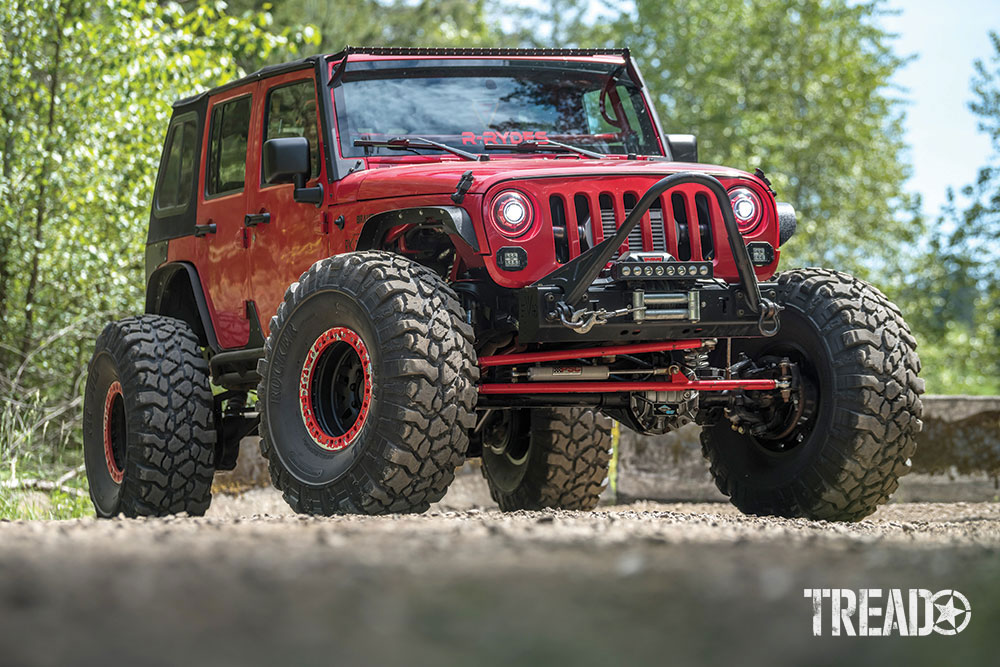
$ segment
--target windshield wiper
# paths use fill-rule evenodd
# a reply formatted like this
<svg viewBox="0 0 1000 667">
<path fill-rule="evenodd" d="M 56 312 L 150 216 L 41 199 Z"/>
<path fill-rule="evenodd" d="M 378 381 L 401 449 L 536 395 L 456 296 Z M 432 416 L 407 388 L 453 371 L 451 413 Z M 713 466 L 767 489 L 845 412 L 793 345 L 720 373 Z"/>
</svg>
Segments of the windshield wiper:
<svg viewBox="0 0 1000 667">
<path fill-rule="evenodd" d="M 595 159 L 603 159 L 606 157 L 599 153 L 567 144 L 550 140 L 540 141 L 524 142 L 517 144 L 488 144 L 484 146 L 485 150 L 508 150 L 516 152 L 544 152 L 545 147 L 549 147 L 571 152 Z"/>
<path fill-rule="evenodd" d="M 365 140 L 354 140 L 354 147 L 367 147 L 386 148 L 396 150 L 435 149 L 442 150 L 470 161 L 489 161 L 489 156 L 470 153 L 454 147 L 428 139 L 420 137 L 412 139 L 404 137 L 396 137 L 385 141 Z"/>
</svg>

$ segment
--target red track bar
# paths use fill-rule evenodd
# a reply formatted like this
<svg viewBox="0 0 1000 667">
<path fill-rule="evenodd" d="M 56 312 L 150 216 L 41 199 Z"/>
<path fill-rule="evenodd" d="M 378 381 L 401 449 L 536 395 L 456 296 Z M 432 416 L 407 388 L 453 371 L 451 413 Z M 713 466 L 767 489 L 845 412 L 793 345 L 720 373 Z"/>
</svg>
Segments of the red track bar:
<svg viewBox="0 0 1000 667">
<path fill-rule="evenodd" d="M 719 391 L 739 389 L 750 390 L 772 390 L 776 388 L 776 381 L 768 378 L 758 380 L 703 380 L 684 382 L 658 381 L 636 382 L 606 381 L 594 382 L 535 382 L 483 384 L 478 387 L 481 394 L 554 394 L 587 393 L 654 391 L 681 391 L 686 390 Z"/>
<path fill-rule="evenodd" d="M 479 358 L 479 364 L 482 368 L 564 360 L 610 356 L 622 354 L 635 354 L 699 348 L 704 344 L 699 340 L 683 340 L 679 341 L 634 344 L 577 349 L 573 350 L 559 350 L 490 356 Z"/>
</svg>

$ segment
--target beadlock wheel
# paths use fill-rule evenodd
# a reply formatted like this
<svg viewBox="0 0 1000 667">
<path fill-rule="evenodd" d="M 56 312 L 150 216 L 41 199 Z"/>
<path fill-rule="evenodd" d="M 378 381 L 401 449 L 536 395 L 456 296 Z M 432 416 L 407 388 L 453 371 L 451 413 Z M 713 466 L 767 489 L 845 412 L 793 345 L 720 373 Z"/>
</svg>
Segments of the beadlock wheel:
<svg viewBox="0 0 1000 667">
<path fill-rule="evenodd" d="M 125 446 L 127 424 L 125 422 L 124 403 L 121 384 L 116 380 L 109 387 L 105 401 L 103 424 L 103 435 L 105 459 L 109 473 L 114 482 L 121 484 L 124 476 Z"/>
<path fill-rule="evenodd" d="M 348 327 L 332 327 L 319 336 L 308 353 L 302 371 L 299 391 L 300 407 L 304 424 L 318 446 L 329 451 L 338 451 L 350 445 L 364 426 L 369 413 L 372 395 L 372 364 L 368 350 L 360 336 Z"/>
<path fill-rule="evenodd" d="M 157 315 L 143 315 L 108 324 L 99 336 L 88 369 L 82 425 L 85 461 L 90 493 L 97 516 L 161 516 L 183 512 L 193 515 L 203 515 L 210 505 L 217 434 L 208 366 L 196 335 L 184 321 Z"/>
<path fill-rule="evenodd" d="M 268 462 L 272 482 L 295 512 L 313 514 L 419 512 L 443 497 L 468 449 L 468 430 L 474 425 L 477 372 L 472 332 L 456 295 L 442 278 L 428 268 L 390 253 L 370 251 L 342 254 L 316 263 L 290 287 L 270 324 L 264 357 L 258 364 L 261 449 Z"/>
</svg>

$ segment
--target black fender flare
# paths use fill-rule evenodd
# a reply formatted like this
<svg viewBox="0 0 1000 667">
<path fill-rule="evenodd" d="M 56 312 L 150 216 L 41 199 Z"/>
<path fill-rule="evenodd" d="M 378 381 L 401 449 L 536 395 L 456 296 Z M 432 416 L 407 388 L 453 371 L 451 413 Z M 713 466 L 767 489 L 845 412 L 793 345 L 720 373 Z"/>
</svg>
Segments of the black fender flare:
<svg viewBox="0 0 1000 667">
<path fill-rule="evenodd" d="M 425 223 L 429 220 L 437 220 L 449 235 L 460 240 L 474 252 L 479 253 L 479 244 L 471 216 L 464 208 L 457 206 L 423 206 L 385 211 L 372 216 L 365 221 L 355 249 L 360 250 L 369 250 L 378 248 L 389 229 L 400 225 Z"/>
<path fill-rule="evenodd" d="M 201 343 L 217 353 L 220 349 L 207 304 L 204 291 L 196 268 L 190 262 L 172 262 L 158 267 L 150 276 L 147 282 L 145 309 L 146 314 L 156 314 L 175 317 L 188 323 L 197 335 Z"/>
<path fill-rule="evenodd" d="M 778 217 L 779 233 L 779 247 L 783 246 L 795 233 L 797 229 L 797 218 L 795 210 L 791 204 L 782 202 L 776 202 L 776 208 Z"/>
</svg>

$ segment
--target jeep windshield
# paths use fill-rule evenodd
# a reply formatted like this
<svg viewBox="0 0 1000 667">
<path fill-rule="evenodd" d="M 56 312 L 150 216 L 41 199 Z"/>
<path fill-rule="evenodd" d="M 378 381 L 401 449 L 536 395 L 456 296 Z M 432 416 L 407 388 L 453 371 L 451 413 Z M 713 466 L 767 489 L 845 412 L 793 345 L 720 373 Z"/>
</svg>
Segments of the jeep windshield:
<svg viewBox="0 0 1000 667">
<path fill-rule="evenodd" d="M 377 143 L 399 138 L 428 139 L 473 153 L 504 154 L 502 146 L 511 146 L 511 154 L 525 154 L 515 146 L 536 143 L 538 153 L 572 155 L 544 142 L 555 141 L 603 154 L 663 155 L 644 96 L 622 65 L 588 62 L 476 60 L 416 60 L 412 61 L 349 61 L 344 72 L 337 74 L 335 92 L 341 154 L 345 157 L 400 155 L 399 148 L 369 145 L 355 146 L 355 141 Z M 435 148 L 414 148 L 409 151 L 421 154 L 443 153 Z"/>
</svg>

